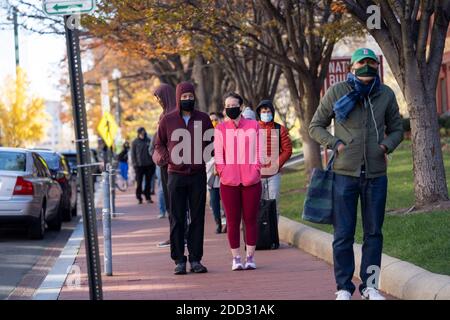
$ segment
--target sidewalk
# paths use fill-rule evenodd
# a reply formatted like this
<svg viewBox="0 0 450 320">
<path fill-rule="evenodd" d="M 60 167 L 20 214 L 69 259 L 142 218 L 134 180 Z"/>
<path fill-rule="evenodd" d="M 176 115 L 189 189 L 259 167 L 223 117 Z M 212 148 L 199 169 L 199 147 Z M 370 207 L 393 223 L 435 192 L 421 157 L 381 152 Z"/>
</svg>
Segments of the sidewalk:
<svg viewBox="0 0 450 320">
<path fill-rule="evenodd" d="M 102 275 L 104 299 L 182 300 L 245 300 L 296 300 L 311 299 L 326 300 L 335 299 L 335 287 L 332 266 L 323 261 L 287 244 L 282 243 L 280 249 L 271 251 L 257 251 L 255 256 L 258 269 L 251 271 L 231 271 L 231 256 L 228 246 L 226 234 L 214 234 L 214 220 L 208 206 L 206 213 L 204 256 L 202 263 L 207 266 L 209 273 L 203 274 L 173 275 L 175 265 L 170 258 L 170 247 L 158 248 L 157 243 L 168 239 L 169 229 L 168 219 L 157 219 L 158 211 L 158 203 L 138 205 L 131 189 L 128 193 L 117 193 L 117 211 L 127 213 L 112 219 L 113 276 L 109 277 Z M 82 243 L 78 256 L 75 262 L 82 270 L 81 287 L 73 289 L 65 284 L 58 299 L 65 300 L 80 300 L 89 299 L 89 291 L 87 284 L 86 265 L 84 243 Z M 103 250 L 102 225 L 100 220 L 98 224 L 101 261 L 103 265 Z M 352 299 L 359 300 L 361 295 L 356 291 Z M 355 284 L 360 283 L 355 279 Z"/>
</svg>

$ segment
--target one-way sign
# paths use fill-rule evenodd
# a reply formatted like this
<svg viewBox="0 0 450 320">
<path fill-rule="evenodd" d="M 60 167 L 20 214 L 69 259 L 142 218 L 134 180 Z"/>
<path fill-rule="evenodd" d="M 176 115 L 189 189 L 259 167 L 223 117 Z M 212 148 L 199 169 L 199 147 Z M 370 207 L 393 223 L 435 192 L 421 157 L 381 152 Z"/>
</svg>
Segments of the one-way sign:
<svg viewBox="0 0 450 320">
<path fill-rule="evenodd" d="M 43 0 L 43 6 L 44 12 L 48 15 L 67 15 L 79 13 L 88 13 L 92 12 L 95 8 L 95 0 Z"/>
</svg>

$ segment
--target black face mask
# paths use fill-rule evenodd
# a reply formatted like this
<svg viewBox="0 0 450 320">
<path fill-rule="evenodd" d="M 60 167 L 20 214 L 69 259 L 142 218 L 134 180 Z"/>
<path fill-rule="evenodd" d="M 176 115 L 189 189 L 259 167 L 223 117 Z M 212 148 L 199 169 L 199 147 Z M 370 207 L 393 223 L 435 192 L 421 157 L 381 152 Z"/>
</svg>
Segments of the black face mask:
<svg viewBox="0 0 450 320">
<path fill-rule="evenodd" d="M 226 108 L 226 114 L 229 118 L 233 120 L 237 118 L 238 118 L 241 113 L 240 107 L 234 107 L 232 108 Z"/>
<path fill-rule="evenodd" d="M 367 64 L 361 68 L 355 69 L 355 75 L 361 77 L 376 77 L 378 73 L 378 68 L 373 68 Z"/>
<path fill-rule="evenodd" d="M 184 111 L 190 112 L 194 110 L 195 102 L 195 100 L 181 100 L 180 103 L 181 110 Z"/>
</svg>

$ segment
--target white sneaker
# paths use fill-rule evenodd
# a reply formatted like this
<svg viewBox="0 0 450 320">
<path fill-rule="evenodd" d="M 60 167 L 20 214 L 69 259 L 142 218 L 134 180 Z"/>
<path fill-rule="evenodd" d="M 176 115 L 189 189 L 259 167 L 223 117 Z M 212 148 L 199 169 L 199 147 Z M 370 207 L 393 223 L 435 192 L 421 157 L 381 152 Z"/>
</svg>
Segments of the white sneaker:
<svg viewBox="0 0 450 320">
<path fill-rule="evenodd" d="M 382 295 L 381 295 L 377 289 L 370 287 L 368 287 L 364 289 L 362 293 L 362 298 L 365 300 L 386 300 L 386 298 Z"/>
<path fill-rule="evenodd" d="M 339 291 L 335 293 L 337 295 L 336 300 L 351 300 L 351 296 L 352 296 L 350 292 L 346 290 L 339 290 Z"/>
<path fill-rule="evenodd" d="M 241 262 L 241 257 L 239 256 L 237 256 L 233 258 L 232 267 L 232 271 L 241 270 L 245 269 L 244 268 L 243 264 Z"/>
<path fill-rule="evenodd" d="M 256 269 L 256 264 L 255 264 L 253 256 L 247 256 L 245 266 L 244 268 L 247 270 L 252 270 Z"/>
</svg>

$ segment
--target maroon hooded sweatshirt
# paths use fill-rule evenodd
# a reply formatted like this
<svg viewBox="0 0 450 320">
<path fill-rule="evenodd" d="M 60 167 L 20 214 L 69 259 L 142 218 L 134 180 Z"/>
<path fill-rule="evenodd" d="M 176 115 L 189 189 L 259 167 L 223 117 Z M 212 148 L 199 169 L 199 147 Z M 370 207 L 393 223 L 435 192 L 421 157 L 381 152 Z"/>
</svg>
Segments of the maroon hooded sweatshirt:
<svg viewBox="0 0 450 320">
<path fill-rule="evenodd" d="M 195 95 L 194 87 L 191 83 L 183 82 L 176 87 L 176 110 L 164 115 L 160 122 L 156 136 L 155 143 L 155 149 L 153 155 L 154 162 L 159 166 L 164 166 L 168 164 L 168 172 L 186 175 L 192 175 L 206 170 L 203 155 L 204 149 L 213 141 L 203 141 L 204 132 L 209 129 L 213 129 L 213 127 L 208 114 L 195 109 L 192 112 L 187 125 L 183 119 L 180 104 L 181 94 L 191 92 Z M 183 143 L 183 138 L 177 138 L 176 141 L 172 141 L 172 133 L 178 129 L 185 129 L 189 132 L 190 140 L 190 152 L 191 154 L 189 163 L 182 162 L 176 163 L 176 159 L 172 159 L 172 151 L 178 144 Z M 201 156 L 200 161 L 195 162 L 195 146 L 197 146 L 197 156 L 201 150 Z M 185 151 L 176 150 L 176 154 L 182 157 Z M 194 130 L 197 131 L 194 135 Z"/>
<path fill-rule="evenodd" d="M 171 85 L 165 83 L 161 83 L 157 88 L 154 93 L 154 95 L 158 97 L 161 100 L 162 104 L 163 111 L 159 119 L 160 120 L 162 119 L 164 115 L 169 113 L 176 109 L 176 102 L 175 91 Z"/>
</svg>

